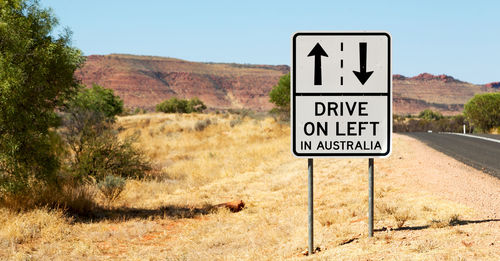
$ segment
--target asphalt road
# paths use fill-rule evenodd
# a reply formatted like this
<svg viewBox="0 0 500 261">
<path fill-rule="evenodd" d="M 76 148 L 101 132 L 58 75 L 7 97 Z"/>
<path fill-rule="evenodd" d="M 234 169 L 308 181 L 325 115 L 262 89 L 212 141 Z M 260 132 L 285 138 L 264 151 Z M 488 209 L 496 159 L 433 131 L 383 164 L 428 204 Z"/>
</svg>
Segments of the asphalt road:
<svg viewBox="0 0 500 261">
<path fill-rule="evenodd" d="M 417 139 L 425 143 L 429 146 L 468 165 L 485 172 L 498 178 L 500 178 L 500 143 L 476 138 L 450 134 L 417 132 L 415 133 L 402 133 Z M 488 135 L 487 138 L 500 139 L 498 135 Z"/>
</svg>

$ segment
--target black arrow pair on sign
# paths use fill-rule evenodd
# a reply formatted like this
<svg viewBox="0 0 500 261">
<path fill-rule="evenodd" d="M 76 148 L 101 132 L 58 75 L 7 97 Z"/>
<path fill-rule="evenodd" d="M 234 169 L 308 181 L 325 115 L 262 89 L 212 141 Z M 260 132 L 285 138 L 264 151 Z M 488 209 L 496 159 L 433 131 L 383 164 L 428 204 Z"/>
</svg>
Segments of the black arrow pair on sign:
<svg viewBox="0 0 500 261">
<path fill-rule="evenodd" d="M 358 79 L 363 86 L 372 74 L 374 71 L 366 71 L 367 49 L 367 42 L 359 42 L 360 62 L 360 71 L 352 71 Z M 322 56 L 328 57 L 327 53 L 324 50 L 318 42 L 307 56 L 314 56 L 315 58 L 314 81 L 314 85 L 322 85 L 321 55 Z"/>
</svg>

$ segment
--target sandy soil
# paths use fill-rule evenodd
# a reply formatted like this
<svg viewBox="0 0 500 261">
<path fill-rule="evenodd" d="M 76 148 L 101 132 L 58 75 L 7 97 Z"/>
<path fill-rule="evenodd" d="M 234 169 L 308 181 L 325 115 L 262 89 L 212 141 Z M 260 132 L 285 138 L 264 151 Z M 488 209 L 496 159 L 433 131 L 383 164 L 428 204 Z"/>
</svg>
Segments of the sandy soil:
<svg viewBox="0 0 500 261">
<path fill-rule="evenodd" d="M 481 237 L 475 239 L 475 244 L 487 245 L 496 249 L 497 253 L 500 253 L 500 179 L 489 175 L 471 167 L 427 146 L 421 142 L 408 136 L 395 134 L 395 138 L 399 139 L 401 148 L 397 148 L 395 155 L 386 160 L 379 160 L 379 167 L 390 173 L 387 177 L 397 186 L 402 186 L 410 192 L 427 191 L 438 197 L 462 204 L 475 210 L 476 214 L 474 220 L 470 220 L 472 230 L 484 233 Z M 405 156 L 398 154 L 403 150 Z"/>
<path fill-rule="evenodd" d="M 395 134 L 396 138 L 401 139 L 401 146 L 405 146 L 405 157 L 398 155 L 393 155 L 393 160 L 380 160 L 380 167 L 385 168 L 407 169 L 409 171 L 395 171 L 389 176 L 395 183 L 400 185 L 413 191 L 418 191 L 425 190 L 444 198 L 466 205 L 474 209 L 489 219 L 500 219 L 500 180 L 464 164 L 440 152 L 430 148 L 421 142 L 408 136 Z M 490 222 L 493 224 L 500 228 L 500 222 Z"/>
</svg>

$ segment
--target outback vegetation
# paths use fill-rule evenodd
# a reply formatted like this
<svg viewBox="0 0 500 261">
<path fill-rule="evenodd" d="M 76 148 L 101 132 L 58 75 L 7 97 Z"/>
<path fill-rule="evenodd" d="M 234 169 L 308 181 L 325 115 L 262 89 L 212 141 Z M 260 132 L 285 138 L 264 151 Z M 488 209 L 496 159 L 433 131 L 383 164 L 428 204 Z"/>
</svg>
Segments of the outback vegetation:
<svg viewBox="0 0 500 261">
<path fill-rule="evenodd" d="M 196 97 L 191 99 L 179 99 L 174 97 L 160 103 L 156 105 L 156 112 L 173 113 L 188 113 L 203 112 L 207 108 L 205 104 L 200 100 Z"/>
<path fill-rule="evenodd" d="M 269 94 L 270 98 L 270 102 L 276 106 L 271 110 L 271 113 L 278 115 L 281 119 L 288 120 L 290 112 L 290 102 L 291 104 L 290 96 L 290 73 L 289 73 L 282 76 L 277 84 L 278 85 L 273 86 Z"/>
<path fill-rule="evenodd" d="M 471 126 L 463 115 L 448 116 L 444 116 L 438 112 L 427 109 L 418 114 L 417 116 L 409 115 L 393 115 L 393 132 L 424 132 L 428 131 L 439 132 L 463 132 L 463 124 L 466 124 L 467 131 L 471 132 Z"/>
<path fill-rule="evenodd" d="M 487 93 L 485 94 L 479 94 L 475 95 L 472 99 L 467 102 L 465 106 L 464 113 L 468 120 L 481 131 L 487 132 L 494 128 L 497 128 L 496 132 L 500 133 L 500 93 Z"/>
<path fill-rule="evenodd" d="M 37 1 L 1 1 L 0 52 L 0 205 L 15 209 L 27 209 L 43 206 L 60 206 L 78 214 L 90 213 L 95 203 L 94 187 L 98 187 L 108 200 L 115 199 L 123 185 L 123 178 L 138 178 L 150 169 L 147 159 L 133 146 L 131 138 L 119 139 L 113 127 L 115 116 L 123 112 L 123 102 L 112 91 L 96 85 L 89 89 L 79 86 L 73 75 L 83 60 L 79 51 L 70 46 L 70 32 L 55 39 L 51 32 L 58 22 L 49 11 L 40 7 Z"/>
<path fill-rule="evenodd" d="M 415 132 L 432 130 L 440 132 L 462 132 L 465 123 L 467 132 L 484 133 L 493 132 L 500 133 L 500 93 L 486 93 L 484 94 L 478 94 L 469 100 L 465 106 L 463 114 L 452 116 L 444 116 L 439 112 L 428 109 L 420 112 L 417 116 L 407 115 L 393 115 L 394 125 L 393 130 L 396 132 Z"/>
<path fill-rule="evenodd" d="M 291 157 L 289 145 L 290 128 L 275 117 L 255 114 L 247 110 L 233 110 L 221 113 L 200 113 L 207 107 L 198 99 L 185 100 L 171 99 L 158 106 L 161 112 L 128 116 L 117 116 L 124 113 L 123 102 L 113 91 L 97 85 L 87 88 L 80 86 L 73 76 L 82 61 L 81 53 L 70 45 L 70 33 L 54 38 L 53 29 L 57 22 L 49 10 L 42 9 L 36 1 L 0 1 L 0 259 L 11 260 L 107 260 L 231 260 L 290 259 L 305 258 L 303 252 L 307 243 L 305 161 Z M 367 188 L 366 162 L 361 159 L 316 160 L 315 165 L 315 224 L 318 252 L 314 258 L 329 260 L 343 259 L 430 259 L 473 258 L 498 260 L 498 233 L 487 229 L 490 221 L 472 209 L 425 191 L 411 190 L 397 182 L 400 176 L 419 175 L 432 171 L 435 177 L 464 167 L 452 161 L 436 170 L 423 169 L 417 165 L 425 159 L 416 149 L 419 145 L 407 137 L 395 135 L 393 157 L 377 161 L 376 211 L 376 236 L 372 240 L 366 237 Z M 289 115 L 289 75 L 283 77 L 270 94 L 279 111 Z M 423 120 L 440 121 L 446 118 L 428 110 L 420 116 Z M 237 209 L 231 208 L 227 202 L 237 202 Z M 406 158 L 414 158 L 409 166 Z"/>
<path fill-rule="evenodd" d="M 59 139 L 55 131 L 60 122 L 55 110 L 64 105 L 68 98 L 77 92 L 78 86 L 73 77 L 74 72 L 82 62 L 80 51 L 70 46 L 70 32 L 55 38 L 51 34 L 53 29 L 56 25 L 57 21 L 48 10 L 41 9 L 37 2 L 17 1 L 0 1 L 0 8 L 0 153 L 0 202 L 5 203 L 10 199 L 35 196 L 41 190 L 57 186 L 58 180 L 58 174 L 61 164 L 59 155 L 61 154 Z"/>
<path fill-rule="evenodd" d="M 141 148 L 152 163 L 152 169 L 146 177 L 126 180 L 125 185 L 109 176 L 102 181 L 124 188 L 115 200 L 100 199 L 96 202 L 106 207 L 91 217 L 69 215 L 57 208 L 38 208 L 18 213 L 0 208 L 0 243 L 9 247 L 0 249 L 0 256 L 63 259 L 122 259 L 181 260 L 218 259 L 247 260 L 300 258 L 307 247 L 307 215 L 306 162 L 293 157 L 289 151 L 289 126 L 269 117 L 224 113 L 196 114 L 178 114 L 151 113 L 116 118 L 119 139 L 136 136 L 136 145 Z M 464 257 L 495 258 L 496 247 L 490 245 L 496 234 L 484 228 L 488 223 L 466 223 L 478 219 L 476 212 L 466 207 L 424 191 L 411 191 L 395 182 L 393 175 L 419 175 L 430 170 L 416 168 L 422 154 L 409 139 L 395 134 L 394 154 L 390 159 L 377 161 L 376 212 L 376 232 L 373 240 L 367 238 L 366 214 L 367 188 L 366 162 L 361 159 L 315 161 L 315 229 L 317 246 L 321 249 L 314 257 L 328 259 L 355 259 L 391 257 L 395 259 L 422 259 Z M 222 202 L 242 200 L 246 205 L 238 214 L 217 206 Z M 412 157 L 414 165 L 409 166 L 402 158 Z M 196 127 L 199 122 L 211 122 L 202 129 Z M 451 170 L 435 170 L 437 176 Z M 239 118 L 240 123 L 231 126 L 231 122 Z M 116 193 L 109 191 L 110 199 Z"/>
</svg>

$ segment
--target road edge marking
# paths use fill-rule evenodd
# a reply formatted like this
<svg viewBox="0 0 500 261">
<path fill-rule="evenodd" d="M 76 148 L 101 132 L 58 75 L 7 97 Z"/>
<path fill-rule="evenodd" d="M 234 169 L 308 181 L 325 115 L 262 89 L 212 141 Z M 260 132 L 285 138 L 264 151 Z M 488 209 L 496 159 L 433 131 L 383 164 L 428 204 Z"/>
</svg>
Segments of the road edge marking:
<svg viewBox="0 0 500 261">
<path fill-rule="evenodd" d="M 472 135 L 468 134 L 459 133 L 445 132 L 439 132 L 445 134 L 450 134 L 462 136 L 474 138 L 481 139 L 498 143 L 500 143 L 500 140 L 490 138 L 479 136 Z"/>
</svg>

